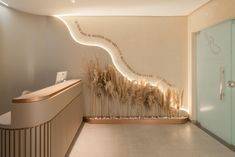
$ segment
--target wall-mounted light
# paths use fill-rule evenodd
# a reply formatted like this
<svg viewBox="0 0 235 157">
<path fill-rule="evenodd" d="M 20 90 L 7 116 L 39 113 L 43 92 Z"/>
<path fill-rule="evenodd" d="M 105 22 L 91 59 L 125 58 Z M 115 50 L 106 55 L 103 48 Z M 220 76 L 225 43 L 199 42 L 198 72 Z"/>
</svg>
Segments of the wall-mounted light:
<svg viewBox="0 0 235 157">
<path fill-rule="evenodd" d="M 1 0 L 0 0 L 0 4 L 7 6 L 9 5 L 5 2 Z"/>
</svg>

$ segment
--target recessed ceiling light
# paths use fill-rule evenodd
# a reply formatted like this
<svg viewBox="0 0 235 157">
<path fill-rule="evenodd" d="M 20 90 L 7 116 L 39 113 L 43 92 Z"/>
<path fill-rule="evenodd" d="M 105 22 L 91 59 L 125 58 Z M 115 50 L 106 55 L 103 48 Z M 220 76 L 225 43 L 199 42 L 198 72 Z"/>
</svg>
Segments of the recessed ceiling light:
<svg viewBox="0 0 235 157">
<path fill-rule="evenodd" d="M 76 3 L 76 0 L 71 0 L 72 3 Z"/>
<path fill-rule="evenodd" d="M 6 6 L 8 6 L 8 4 L 1 0 L 0 0 L 0 4 L 2 4 Z"/>
</svg>

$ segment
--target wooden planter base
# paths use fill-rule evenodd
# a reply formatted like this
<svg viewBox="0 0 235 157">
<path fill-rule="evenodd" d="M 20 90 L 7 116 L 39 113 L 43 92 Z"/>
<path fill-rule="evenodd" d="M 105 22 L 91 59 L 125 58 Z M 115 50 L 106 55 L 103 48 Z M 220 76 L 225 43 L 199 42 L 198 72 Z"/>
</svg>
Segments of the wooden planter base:
<svg viewBox="0 0 235 157">
<path fill-rule="evenodd" d="M 139 118 L 138 117 L 134 118 L 120 117 L 120 118 L 115 117 L 111 118 L 107 117 L 94 117 L 96 118 L 90 117 L 85 117 L 84 116 L 83 121 L 92 124 L 183 124 L 187 122 L 188 121 L 188 117 L 177 117 L 167 118 L 163 117 L 157 118 L 153 117 Z"/>
</svg>

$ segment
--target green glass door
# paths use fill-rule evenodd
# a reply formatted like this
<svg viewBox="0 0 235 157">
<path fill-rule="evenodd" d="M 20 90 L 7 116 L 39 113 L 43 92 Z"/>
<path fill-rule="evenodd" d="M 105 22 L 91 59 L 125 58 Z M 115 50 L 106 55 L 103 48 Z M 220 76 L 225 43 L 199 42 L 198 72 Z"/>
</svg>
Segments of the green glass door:
<svg viewBox="0 0 235 157">
<path fill-rule="evenodd" d="M 197 69 L 197 121 L 204 127 L 227 142 L 231 144 L 233 142 L 234 144 L 234 138 L 232 132 L 234 133 L 234 124 L 232 128 L 232 123 L 234 123 L 234 117 L 232 117 L 232 88 L 227 86 L 227 82 L 232 79 L 232 31 L 233 21 L 228 21 L 209 28 L 202 31 L 197 34 L 197 42 L 196 51 L 197 55 L 196 59 Z"/>
</svg>

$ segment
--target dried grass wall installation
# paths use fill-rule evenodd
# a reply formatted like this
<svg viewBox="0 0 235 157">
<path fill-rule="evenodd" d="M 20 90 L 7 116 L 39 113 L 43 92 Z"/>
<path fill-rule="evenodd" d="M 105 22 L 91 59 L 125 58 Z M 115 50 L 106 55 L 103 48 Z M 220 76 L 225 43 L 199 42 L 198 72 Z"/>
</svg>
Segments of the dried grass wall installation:
<svg viewBox="0 0 235 157">
<path fill-rule="evenodd" d="M 186 117 L 189 115 L 185 112 L 180 110 L 182 104 L 183 94 L 183 90 L 178 89 L 174 86 L 170 86 L 164 90 L 143 81 L 131 81 L 121 75 L 112 65 L 106 64 L 102 64 L 97 60 L 90 60 L 87 67 L 86 82 L 90 90 L 91 98 L 92 99 L 90 109 L 90 118 L 96 119 L 119 118 L 157 118 Z"/>
</svg>

